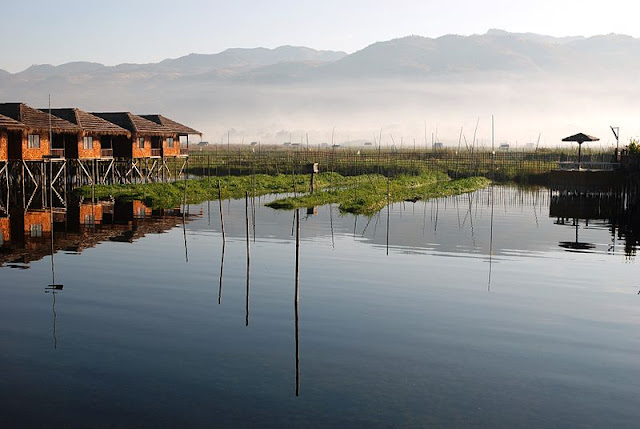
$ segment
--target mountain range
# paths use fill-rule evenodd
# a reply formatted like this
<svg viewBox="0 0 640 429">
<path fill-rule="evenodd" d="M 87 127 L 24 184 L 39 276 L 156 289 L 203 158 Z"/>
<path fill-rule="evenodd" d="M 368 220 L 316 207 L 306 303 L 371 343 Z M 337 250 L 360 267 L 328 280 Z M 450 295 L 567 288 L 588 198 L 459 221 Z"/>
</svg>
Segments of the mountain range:
<svg viewBox="0 0 640 429">
<path fill-rule="evenodd" d="M 236 128 L 249 129 L 246 123 L 251 121 L 255 132 L 264 134 L 269 127 L 275 129 L 292 127 L 292 121 L 305 128 L 330 128 L 331 124 L 300 122 L 301 118 L 330 116 L 347 108 L 355 118 L 372 109 L 372 103 L 397 104 L 394 98 L 405 96 L 408 102 L 398 106 L 400 111 L 419 106 L 423 96 L 447 106 L 451 111 L 469 104 L 464 92 L 479 90 L 485 98 L 498 86 L 501 97 L 528 96 L 524 83 L 536 86 L 536 92 L 545 87 L 554 93 L 569 97 L 590 92 L 602 97 L 609 82 L 616 88 L 633 88 L 627 96 L 635 96 L 640 66 L 640 39 L 614 34 L 591 37 L 574 37 L 558 38 L 528 33 L 511 33 L 499 30 L 491 30 L 484 34 L 467 36 L 448 35 L 436 38 L 412 36 L 374 43 L 354 53 L 315 50 L 307 47 L 284 46 L 277 48 L 230 49 L 214 54 L 192 54 L 155 63 L 108 66 L 91 62 L 73 62 L 60 65 L 35 65 L 15 74 L 0 69 L 0 99 L 42 105 L 49 93 L 61 107 L 74 106 L 89 110 L 132 110 L 143 113 L 163 112 L 183 119 L 209 131 Z M 515 88 L 520 93 L 505 94 L 505 84 L 510 91 Z M 539 101 L 540 94 L 533 94 L 532 102 Z M 299 109 L 306 109 L 308 114 L 301 114 Z"/>
</svg>

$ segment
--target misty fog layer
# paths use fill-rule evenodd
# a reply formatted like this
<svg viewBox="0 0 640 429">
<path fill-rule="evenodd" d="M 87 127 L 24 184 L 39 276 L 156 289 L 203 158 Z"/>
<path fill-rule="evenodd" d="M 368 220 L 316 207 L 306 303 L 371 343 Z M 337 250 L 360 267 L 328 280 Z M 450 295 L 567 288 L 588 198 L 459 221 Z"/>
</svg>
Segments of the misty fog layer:
<svg viewBox="0 0 640 429">
<path fill-rule="evenodd" d="M 608 147 L 615 143 L 608 125 L 620 126 L 622 143 L 640 134 L 636 108 L 639 92 L 640 40 L 620 36 L 605 36 L 598 38 L 554 39 L 541 36 L 491 32 L 481 36 L 448 36 L 437 39 L 413 37 L 378 43 L 353 54 L 289 47 L 285 50 L 231 50 L 209 56 L 188 56 L 155 64 L 108 67 L 90 63 L 72 63 L 61 66 L 35 66 L 17 74 L 0 74 L 1 101 L 22 101 L 35 106 L 46 105 L 50 93 L 54 107 L 77 107 L 89 111 L 131 111 L 138 114 L 161 113 L 204 132 L 203 139 L 215 143 L 230 137 L 232 143 L 258 141 L 267 144 L 289 141 L 306 143 L 307 133 L 311 145 L 330 142 L 334 128 L 335 143 L 382 140 L 381 145 L 431 145 L 432 139 L 457 147 L 461 131 L 470 143 L 477 123 L 477 143 L 488 147 L 491 143 L 491 115 L 495 117 L 495 143 L 509 142 L 512 146 L 540 141 L 541 146 L 558 146 L 562 137 L 579 132 L 585 132 L 602 138 L 597 146 Z"/>
</svg>

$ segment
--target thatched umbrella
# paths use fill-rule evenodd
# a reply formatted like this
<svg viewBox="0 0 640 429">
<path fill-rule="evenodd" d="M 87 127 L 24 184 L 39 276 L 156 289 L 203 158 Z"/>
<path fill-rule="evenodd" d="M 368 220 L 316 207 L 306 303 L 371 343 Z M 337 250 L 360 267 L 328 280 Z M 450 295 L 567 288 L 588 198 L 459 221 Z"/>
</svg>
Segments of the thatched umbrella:
<svg viewBox="0 0 640 429">
<path fill-rule="evenodd" d="M 562 139 L 562 141 L 577 142 L 579 146 L 578 159 L 578 168 L 580 168 L 581 158 L 581 147 L 582 143 L 587 142 L 599 141 L 599 138 L 595 137 L 583 133 L 579 133 Z"/>
</svg>

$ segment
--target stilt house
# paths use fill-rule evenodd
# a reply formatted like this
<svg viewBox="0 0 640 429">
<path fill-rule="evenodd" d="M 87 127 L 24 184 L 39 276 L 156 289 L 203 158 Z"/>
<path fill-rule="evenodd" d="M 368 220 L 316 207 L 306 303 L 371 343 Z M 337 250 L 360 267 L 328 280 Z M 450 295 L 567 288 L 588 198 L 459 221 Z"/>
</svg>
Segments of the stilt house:
<svg viewBox="0 0 640 429">
<path fill-rule="evenodd" d="M 165 142 L 164 150 L 165 156 L 178 156 L 187 154 L 187 149 L 181 150 L 179 138 L 185 136 L 188 142 L 188 135 L 197 135 L 201 137 L 202 133 L 196 130 L 158 114 L 151 114 L 149 115 L 139 115 L 142 117 L 155 123 L 163 126 L 175 132 L 178 136 L 178 141 L 176 145 L 175 142 L 171 141 L 171 145 L 168 144 L 168 138 Z"/>
<path fill-rule="evenodd" d="M 46 156 L 64 159 L 66 142 L 75 140 L 80 129 L 75 125 L 65 120 L 30 107 L 23 103 L 0 103 L 0 114 L 10 118 L 22 124 L 24 128 L 20 129 L 6 130 L 8 151 L 8 160 L 34 161 L 41 160 Z M 49 142 L 49 133 L 50 129 L 54 140 Z"/>
<path fill-rule="evenodd" d="M 113 158 L 113 140 L 118 138 L 131 139 L 131 132 L 106 120 L 76 108 L 57 108 L 51 110 L 51 114 L 57 117 L 76 125 L 80 130 L 75 141 L 70 139 L 65 149 L 66 158 L 70 158 L 82 160 L 103 159 Z M 41 111 L 48 112 L 45 108 Z"/>
<path fill-rule="evenodd" d="M 173 142 L 178 137 L 176 132 L 166 127 L 141 117 L 128 112 L 110 112 L 106 113 L 92 113 L 92 114 L 129 131 L 131 135 L 129 138 L 122 136 L 114 136 L 113 143 L 113 156 L 119 158 L 126 158 L 133 159 L 142 158 L 163 157 L 163 151 L 165 140 L 170 138 Z"/>
</svg>

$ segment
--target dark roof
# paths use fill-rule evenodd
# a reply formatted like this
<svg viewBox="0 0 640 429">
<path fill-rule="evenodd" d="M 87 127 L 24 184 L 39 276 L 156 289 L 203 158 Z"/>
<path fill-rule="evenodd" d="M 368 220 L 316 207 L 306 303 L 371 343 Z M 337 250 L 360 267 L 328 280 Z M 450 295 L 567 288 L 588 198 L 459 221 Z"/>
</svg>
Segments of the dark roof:
<svg viewBox="0 0 640 429">
<path fill-rule="evenodd" d="M 105 135 L 123 135 L 130 137 L 131 133 L 126 129 L 106 120 L 76 108 L 57 108 L 50 111 L 52 115 L 70 122 L 78 126 L 85 131 L 93 132 Z M 39 109 L 47 114 L 48 109 Z"/>
<path fill-rule="evenodd" d="M 133 114 L 129 112 L 107 112 L 103 113 L 92 113 L 92 114 L 108 121 L 131 132 L 139 135 L 164 136 L 171 136 L 176 134 L 176 131 L 163 126 L 149 120 Z"/>
<path fill-rule="evenodd" d="M 52 131 L 59 133 L 76 133 L 80 129 L 75 125 L 65 120 L 41 111 L 30 107 L 23 103 L 0 103 L 0 114 L 11 118 L 21 123 L 27 128 L 37 130 L 48 130 L 51 125 Z"/>
<path fill-rule="evenodd" d="M 599 141 L 599 138 L 595 137 L 583 133 L 579 133 L 562 139 L 562 141 L 569 141 L 581 143 L 586 142 L 595 141 Z"/>
<path fill-rule="evenodd" d="M 202 133 L 194 129 L 172 120 L 159 114 L 151 114 L 147 115 L 138 115 L 144 118 L 171 129 L 177 133 L 181 135 L 186 135 L 191 134 L 198 135 L 202 135 Z"/>
<path fill-rule="evenodd" d="M 17 121 L 9 117 L 2 115 L 0 115 L 0 129 L 10 129 L 14 130 L 19 129 L 24 129 L 25 127 L 24 125 Z"/>
</svg>

